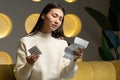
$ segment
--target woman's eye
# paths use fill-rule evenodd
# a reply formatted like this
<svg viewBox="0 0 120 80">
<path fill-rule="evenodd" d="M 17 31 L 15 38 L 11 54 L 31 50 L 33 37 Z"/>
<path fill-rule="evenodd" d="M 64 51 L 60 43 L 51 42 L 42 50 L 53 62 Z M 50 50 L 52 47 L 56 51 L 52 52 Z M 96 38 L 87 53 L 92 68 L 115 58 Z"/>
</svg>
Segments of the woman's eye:
<svg viewBox="0 0 120 80">
<path fill-rule="evenodd" d="M 64 19 L 61 18 L 58 20 L 62 21 Z"/>
<path fill-rule="evenodd" d="M 54 15 L 53 15 L 54 18 L 58 16 Z"/>
</svg>

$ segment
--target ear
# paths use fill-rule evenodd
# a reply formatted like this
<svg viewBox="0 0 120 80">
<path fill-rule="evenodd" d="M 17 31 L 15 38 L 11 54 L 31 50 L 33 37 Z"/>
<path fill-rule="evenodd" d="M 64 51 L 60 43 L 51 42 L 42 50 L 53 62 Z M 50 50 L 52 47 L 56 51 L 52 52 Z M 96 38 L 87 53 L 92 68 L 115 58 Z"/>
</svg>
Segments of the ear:
<svg viewBox="0 0 120 80">
<path fill-rule="evenodd" d="M 44 15 L 42 15 L 41 18 L 44 19 Z"/>
</svg>

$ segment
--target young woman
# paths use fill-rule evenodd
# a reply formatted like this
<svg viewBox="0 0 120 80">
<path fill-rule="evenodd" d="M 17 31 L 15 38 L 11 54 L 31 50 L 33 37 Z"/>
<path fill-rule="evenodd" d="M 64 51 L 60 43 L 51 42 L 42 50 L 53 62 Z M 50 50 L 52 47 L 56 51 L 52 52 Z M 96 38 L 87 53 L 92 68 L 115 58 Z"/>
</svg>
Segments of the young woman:
<svg viewBox="0 0 120 80">
<path fill-rule="evenodd" d="M 68 46 L 67 41 L 65 41 L 63 31 L 63 25 L 64 17 L 65 13 L 64 8 L 62 8 L 60 4 L 54 3 L 50 3 L 48 4 L 47 4 L 41 13 L 41 14 L 35 26 L 29 35 L 26 36 L 20 39 L 20 42 L 18 47 L 17 60 L 16 64 L 14 68 L 14 73 L 17 80 L 60 80 L 63 78 L 72 78 L 74 75 L 77 69 L 76 62 L 77 59 L 82 57 L 83 50 L 79 48 L 79 51 L 74 51 L 75 60 L 74 61 L 70 61 L 70 60 L 63 57 L 65 48 L 66 47 Z M 33 53 L 31 54 L 28 50 L 34 46 L 37 46 L 42 53 L 42 54 Z"/>
</svg>

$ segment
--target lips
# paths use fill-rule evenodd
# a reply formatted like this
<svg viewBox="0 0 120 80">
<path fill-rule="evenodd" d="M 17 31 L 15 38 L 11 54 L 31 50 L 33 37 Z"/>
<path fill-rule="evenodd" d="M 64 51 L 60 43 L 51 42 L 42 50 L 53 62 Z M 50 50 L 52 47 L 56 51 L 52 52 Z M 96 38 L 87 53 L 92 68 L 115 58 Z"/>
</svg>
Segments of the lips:
<svg viewBox="0 0 120 80">
<path fill-rule="evenodd" d="M 54 24 L 53 25 L 52 24 L 53 28 L 57 28 L 59 26 Z"/>
</svg>

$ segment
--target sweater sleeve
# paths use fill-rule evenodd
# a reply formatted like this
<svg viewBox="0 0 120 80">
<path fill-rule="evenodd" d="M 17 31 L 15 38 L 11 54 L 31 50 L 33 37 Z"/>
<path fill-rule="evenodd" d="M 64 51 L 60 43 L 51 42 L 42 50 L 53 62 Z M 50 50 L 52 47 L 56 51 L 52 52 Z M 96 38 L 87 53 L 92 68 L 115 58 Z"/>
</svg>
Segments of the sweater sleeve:
<svg viewBox="0 0 120 80">
<path fill-rule="evenodd" d="M 17 80 L 28 80 L 31 74 L 32 69 L 33 65 L 28 64 L 26 61 L 26 53 L 25 48 L 26 50 L 24 43 L 20 41 L 18 48 L 17 56 L 17 60 L 16 64 L 14 68 L 14 74 Z"/>
<path fill-rule="evenodd" d="M 64 79 L 69 79 L 73 78 L 78 68 L 78 65 L 77 67 L 76 62 L 72 61 L 69 59 L 63 57 L 62 67 L 64 68 L 62 68 L 61 77 Z M 69 45 L 66 43 L 64 43 L 64 48 L 63 46 L 64 50 L 63 48 L 63 55 L 64 53 L 65 46 L 66 47 Z"/>
<path fill-rule="evenodd" d="M 73 78 L 76 73 L 76 72 L 78 68 L 78 65 L 77 67 L 76 62 L 70 61 L 69 63 L 69 60 L 65 60 L 67 61 L 64 61 L 64 65 L 61 75 L 63 79 L 69 79 Z"/>
</svg>

